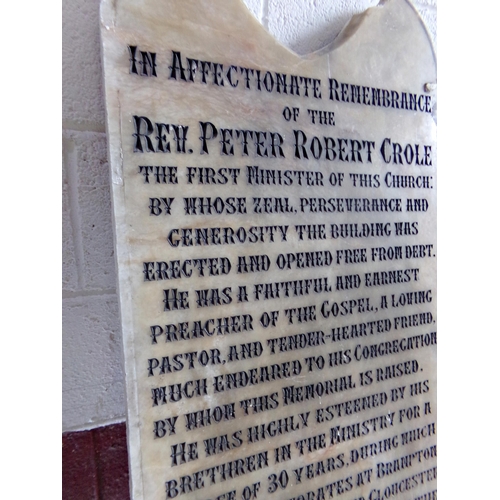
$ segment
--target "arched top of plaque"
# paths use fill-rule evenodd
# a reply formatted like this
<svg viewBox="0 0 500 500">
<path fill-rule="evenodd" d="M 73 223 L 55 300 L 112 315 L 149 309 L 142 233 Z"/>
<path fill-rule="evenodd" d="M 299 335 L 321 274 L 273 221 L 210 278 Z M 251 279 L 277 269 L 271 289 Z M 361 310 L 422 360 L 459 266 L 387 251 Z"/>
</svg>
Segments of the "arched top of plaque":
<svg viewBox="0 0 500 500">
<path fill-rule="evenodd" d="M 196 55 L 199 60 L 246 63 L 252 67 L 286 71 L 325 67 L 327 73 L 348 72 L 352 79 L 358 81 L 361 76 L 366 75 L 372 84 L 386 85 L 390 82 L 396 89 L 400 80 L 410 81 L 421 87 L 427 83 L 435 83 L 436 77 L 435 56 L 430 38 L 420 17 L 408 0 L 382 0 L 377 6 L 367 9 L 364 13 L 354 16 L 332 43 L 313 53 L 301 56 L 282 45 L 256 20 L 241 0 L 212 0 L 208 1 L 186 0 L 181 2 L 154 0 L 103 0 L 101 6 L 101 19 L 105 46 L 113 40 L 139 44 L 147 50 L 148 44 L 155 49 L 175 50 L 189 48 L 189 52 Z"/>
</svg>

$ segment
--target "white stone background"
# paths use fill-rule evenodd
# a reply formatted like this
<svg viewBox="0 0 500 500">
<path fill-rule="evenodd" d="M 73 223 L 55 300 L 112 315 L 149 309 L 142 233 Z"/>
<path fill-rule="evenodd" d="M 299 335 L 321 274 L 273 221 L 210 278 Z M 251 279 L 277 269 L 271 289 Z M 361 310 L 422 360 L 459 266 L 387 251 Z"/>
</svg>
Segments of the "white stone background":
<svg viewBox="0 0 500 500">
<path fill-rule="evenodd" d="M 62 417 L 63 431 L 88 429 L 125 420 L 125 392 L 121 348 L 121 330 L 116 289 L 116 280 L 106 139 L 99 25 L 99 0 L 63 0 L 62 5 L 62 146 L 63 150 L 62 225 L 63 258 L 62 279 L 62 306 L 63 374 Z M 250 10 L 270 33 L 282 43 L 299 54 L 305 54 L 321 48 L 333 40 L 353 15 L 377 4 L 375 0 L 244 0 Z M 412 0 L 424 21 L 436 50 L 436 0 Z"/>
</svg>

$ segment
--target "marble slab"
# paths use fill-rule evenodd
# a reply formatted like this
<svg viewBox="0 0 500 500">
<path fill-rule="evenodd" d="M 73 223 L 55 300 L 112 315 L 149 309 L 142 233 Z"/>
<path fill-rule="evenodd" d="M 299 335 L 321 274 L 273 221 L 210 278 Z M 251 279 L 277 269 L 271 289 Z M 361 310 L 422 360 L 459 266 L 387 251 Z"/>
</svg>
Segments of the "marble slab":
<svg viewBox="0 0 500 500">
<path fill-rule="evenodd" d="M 304 58 L 278 44 L 239 1 L 104 0 L 100 8 L 117 262 L 128 403 L 127 421 L 132 495 L 134 499 L 329 499 L 436 499 L 436 135 L 435 112 L 436 64 L 428 34 L 413 7 L 406 0 L 389 0 L 354 18 L 332 45 Z"/>
</svg>

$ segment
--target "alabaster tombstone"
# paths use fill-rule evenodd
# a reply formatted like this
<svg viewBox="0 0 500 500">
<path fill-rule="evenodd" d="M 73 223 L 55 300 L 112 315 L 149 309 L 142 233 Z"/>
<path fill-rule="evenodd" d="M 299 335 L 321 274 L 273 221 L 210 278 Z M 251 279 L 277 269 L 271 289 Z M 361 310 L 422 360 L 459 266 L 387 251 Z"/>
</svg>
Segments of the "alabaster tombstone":
<svg viewBox="0 0 500 500">
<path fill-rule="evenodd" d="M 436 499 L 436 192 L 435 59 L 429 38 L 414 8 L 404 0 L 390 0 L 355 17 L 331 46 L 303 58 L 277 43 L 238 0 L 139 0 L 104 0 L 101 9 L 103 53 L 111 177 L 128 406 L 127 422 L 132 495 L 134 499 L 327 499 Z"/>
</svg>

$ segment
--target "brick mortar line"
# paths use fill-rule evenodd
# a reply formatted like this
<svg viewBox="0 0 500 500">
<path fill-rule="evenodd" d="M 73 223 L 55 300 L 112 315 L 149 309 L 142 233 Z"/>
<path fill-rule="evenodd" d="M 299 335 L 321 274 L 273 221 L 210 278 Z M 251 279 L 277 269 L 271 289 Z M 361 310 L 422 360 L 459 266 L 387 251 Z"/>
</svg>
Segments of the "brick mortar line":
<svg viewBox="0 0 500 500">
<path fill-rule="evenodd" d="M 95 124 L 80 124 L 72 123 L 69 125 L 65 125 L 63 122 L 62 129 L 64 131 L 85 132 L 89 132 L 106 134 L 106 129 L 105 125 Z"/>
<path fill-rule="evenodd" d="M 113 296 L 117 295 L 116 289 L 107 289 L 103 290 L 93 290 L 71 291 L 62 291 L 62 298 L 65 299 L 81 298 L 88 297 L 104 296 L 106 295 Z"/>
<path fill-rule="evenodd" d="M 64 160 L 66 167 L 66 171 L 68 187 L 69 211 L 71 225 L 77 275 L 77 283 L 80 288 L 84 288 L 84 262 L 83 239 L 81 233 L 81 219 L 79 210 L 78 195 L 78 176 L 77 169 L 78 165 L 76 145 L 74 141 L 70 139 L 64 139 Z"/>
</svg>

